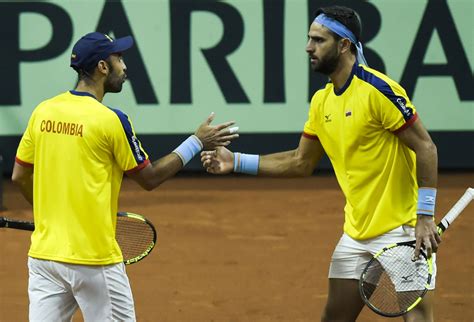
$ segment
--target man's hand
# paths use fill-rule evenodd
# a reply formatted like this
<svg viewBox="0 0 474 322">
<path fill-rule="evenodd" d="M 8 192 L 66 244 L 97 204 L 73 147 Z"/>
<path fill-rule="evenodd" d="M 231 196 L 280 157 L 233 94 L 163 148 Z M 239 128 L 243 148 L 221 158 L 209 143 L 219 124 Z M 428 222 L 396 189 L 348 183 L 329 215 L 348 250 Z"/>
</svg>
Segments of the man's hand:
<svg viewBox="0 0 474 322">
<path fill-rule="evenodd" d="M 230 144 L 232 140 L 237 138 L 240 136 L 236 133 L 234 133 L 236 128 L 228 128 L 236 122 L 233 121 L 227 122 L 214 126 L 210 125 L 216 115 L 212 112 L 203 124 L 201 124 L 194 134 L 199 138 L 203 145 L 203 150 L 213 150 L 221 146 L 226 146 Z"/>
<path fill-rule="evenodd" d="M 203 165 L 207 172 L 214 174 L 227 174 L 233 171 L 234 167 L 234 154 L 226 148 L 222 147 L 218 147 L 215 151 L 205 151 L 201 152 L 201 161 Z"/>
<path fill-rule="evenodd" d="M 437 252 L 438 244 L 441 243 L 441 238 L 437 232 L 437 228 L 432 216 L 418 215 L 415 229 L 416 243 L 414 257 L 417 260 L 420 254 L 420 250 L 422 246 L 426 251 L 428 258 L 431 258 L 433 252 Z"/>
</svg>

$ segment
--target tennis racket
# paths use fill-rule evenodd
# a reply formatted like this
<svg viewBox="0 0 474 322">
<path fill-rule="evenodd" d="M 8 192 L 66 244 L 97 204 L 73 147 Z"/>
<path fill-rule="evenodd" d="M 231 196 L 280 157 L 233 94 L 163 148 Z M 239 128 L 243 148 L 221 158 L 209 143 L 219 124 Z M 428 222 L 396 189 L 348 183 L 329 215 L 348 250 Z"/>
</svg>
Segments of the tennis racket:
<svg viewBox="0 0 474 322">
<path fill-rule="evenodd" d="M 116 239 L 121 249 L 125 264 L 127 265 L 135 263 L 146 257 L 153 249 L 156 243 L 157 234 L 155 228 L 151 222 L 142 216 L 137 214 L 126 212 L 117 212 Z M 31 231 L 35 231 L 34 222 L 22 221 L 0 217 L 0 227 Z"/>
<path fill-rule="evenodd" d="M 424 251 L 422 249 L 420 258 L 414 261 L 412 260 L 415 248 L 415 241 L 403 242 L 390 245 L 384 248 L 373 256 L 364 269 L 359 280 L 359 289 L 362 299 L 368 307 L 378 314 L 388 317 L 397 317 L 405 314 L 416 306 L 422 299 L 426 293 L 431 282 L 433 267 L 431 258 L 428 259 Z M 464 194 L 448 212 L 437 226 L 439 235 L 441 235 L 453 222 L 474 198 L 474 188 L 468 188 Z"/>
</svg>

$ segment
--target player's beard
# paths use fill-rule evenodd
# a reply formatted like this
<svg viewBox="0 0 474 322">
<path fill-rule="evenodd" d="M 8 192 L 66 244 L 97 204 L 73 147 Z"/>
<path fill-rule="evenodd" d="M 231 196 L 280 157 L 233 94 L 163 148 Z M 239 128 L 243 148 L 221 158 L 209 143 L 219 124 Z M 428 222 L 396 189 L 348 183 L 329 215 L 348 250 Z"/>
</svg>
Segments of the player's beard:
<svg viewBox="0 0 474 322">
<path fill-rule="evenodd" d="M 104 86 L 104 91 L 107 92 L 112 93 L 116 93 L 121 92 L 123 83 L 124 82 L 126 78 L 126 74 L 125 73 L 122 75 L 118 75 L 115 68 L 113 68 L 112 64 L 108 64 L 109 66 L 110 72 L 105 81 Z"/>
<path fill-rule="evenodd" d="M 312 66 L 312 68 L 314 72 L 318 72 L 328 76 L 334 72 L 339 64 L 340 54 L 336 45 L 335 47 L 334 45 L 333 50 L 330 51 L 325 57 L 321 58 L 319 62 Z"/>
</svg>

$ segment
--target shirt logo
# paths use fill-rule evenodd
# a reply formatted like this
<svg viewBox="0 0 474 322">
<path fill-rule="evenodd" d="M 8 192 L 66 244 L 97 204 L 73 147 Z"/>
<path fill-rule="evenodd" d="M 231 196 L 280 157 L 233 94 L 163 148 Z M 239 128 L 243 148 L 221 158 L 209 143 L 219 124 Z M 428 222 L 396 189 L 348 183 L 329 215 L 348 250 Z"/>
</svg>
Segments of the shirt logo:
<svg viewBox="0 0 474 322">
<path fill-rule="evenodd" d="M 135 151 L 137 159 L 140 161 L 144 160 L 143 159 L 143 156 L 142 158 L 141 153 L 137 138 L 134 136 L 132 136 L 132 142 L 134 146 Z"/>
<path fill-rule="evenodd" d="M 412 279 L 413 274 L 408 275 L 400 277 L 402 278 L 401 284 L 402 283 L 408 283 L 413 282 L 413 277 Z"/>
<path fill-rule="evenodd" d="M 346 111 L 345 114 L 346 117 L 348 117 L 352 115 L 352 112 L 350 111 Z"/>
<path fill-rule="evenodd" d="M 327 122 L 331 122 L 332 121 L 330 117 L 331 117 L 331 114 L 327 114 L 329 115 L 325 115 L 325 120 L 326 124 Z"/>
<path fill-rule="evenodd" d="M 396 101 L 402 110 L 403 115 L 405 115 L 407 117 L 411 116 L 412 110 L 411 108 L 407 108 L 407 106 L 405 104 L 406 100 L 403 98 L 398 97 Z"/>
<path fill-rule="evenodd" d="M 404 112 L 406 112 L 406 106 L 402 99 L 401 98 L 397 98 L 397 102 Z"/>
</svg>

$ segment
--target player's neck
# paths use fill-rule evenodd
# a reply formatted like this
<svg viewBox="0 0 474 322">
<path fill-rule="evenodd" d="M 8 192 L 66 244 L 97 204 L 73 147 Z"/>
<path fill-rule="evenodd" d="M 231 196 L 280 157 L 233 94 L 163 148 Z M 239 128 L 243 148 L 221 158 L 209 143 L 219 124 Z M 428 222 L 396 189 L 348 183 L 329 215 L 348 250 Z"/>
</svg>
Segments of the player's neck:
<svg viewBox="0 0 474 322">
<path fill-rule="evenodd" d="M 91 94 L 101 103 L 105 94 L 102 86 L 98 86 L 95 84 L 89 84 L 83 81 L 80 81 L 77 85 L 75 90 L 77 91 L 90 93 Z"/>
<path fill-rule="evenodd" d="M 329 76 L 334 87 L 337 90 L 341 89 L 346 83 L 351 74 L 353 66 L 355 62 L 355 56 L 352 55 L 348 55 L 348 57 L 341 57 L 341 60 L 336 70 Z"/>
</svg>

